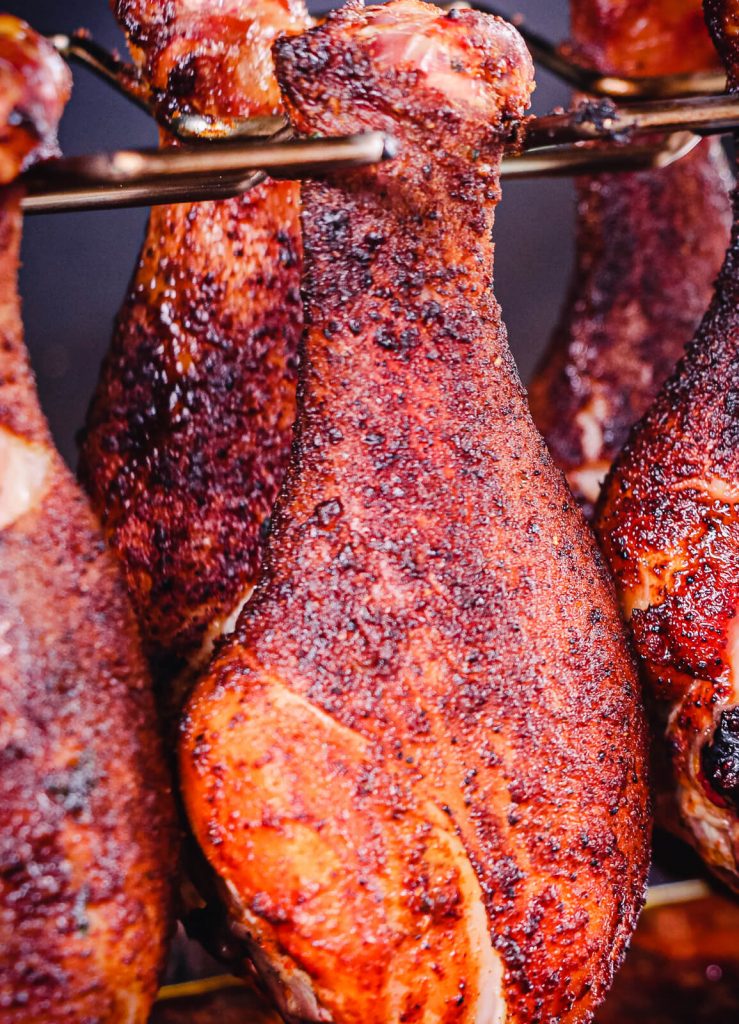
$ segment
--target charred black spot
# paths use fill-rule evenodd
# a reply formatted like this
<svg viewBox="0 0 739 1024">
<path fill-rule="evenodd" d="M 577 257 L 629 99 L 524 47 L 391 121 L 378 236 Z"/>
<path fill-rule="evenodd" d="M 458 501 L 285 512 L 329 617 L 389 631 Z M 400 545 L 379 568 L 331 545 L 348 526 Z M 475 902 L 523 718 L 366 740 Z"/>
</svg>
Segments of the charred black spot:
<svg viewBox="0 0 739 1024">
<path fill-rule="evenodd" d="M 726 395 L 725 402 L 725 408 L 728 415 L 734 417 L 739 416 L 739 389 L 730 388 Z"/>
<path fill-rule="evenodd" d="M 575 123 L 583 125 L 591 125 L 596 132 L 605 131 L 609 122 L 614 118 L 617 112 L 614 102 L 608 98 L 600 100 L 584 100 L 577 106 L 575 114 Z"/>
<path fill-rule="evenodd" d="M 739 705 L 723 712 L 711 742 L 704 747 L 702 754 L 702 765 L 708 780 L 716 792 L 739 808 Z"/>
<path fill-rule="evenodd" d="M 197 64 L 193 55 L 188 54 L 175 65 L 171 70 L 168 77 L 168 91 L 171 97 L 181 99 L 192 96 L 196 89 L 197 81 Z"/>
<path fill-rule="evenodd" d="M 315 517 L 321 526 L 328 527 L 340 516 L 343 510 L 341 502 L 337 499 L 331 499 L 317 505 L 314 511 Z"/>
</svg>

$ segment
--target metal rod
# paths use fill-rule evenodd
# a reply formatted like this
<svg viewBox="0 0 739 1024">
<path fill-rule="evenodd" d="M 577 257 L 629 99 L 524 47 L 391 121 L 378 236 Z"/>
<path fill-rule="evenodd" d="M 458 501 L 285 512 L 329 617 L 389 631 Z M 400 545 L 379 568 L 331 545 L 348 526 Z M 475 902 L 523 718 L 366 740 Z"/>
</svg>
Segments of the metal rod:
<svg viewBox="0 0 739 1024">
<path fill-rule="evenodd" d="M 645 170 L 651 168 L 664 168 L 683 158 L 701 142 L 700 136 L 689 133 L 676 133 L 656 143 L 642 146 L 598 145 L 577 145 L 546 147 L 506 158 L 503 163 L 502 176 L 509 179 L 565 176 Z"/>
<path fill-rule="evenodd" d="M 65 59 L 85 67 L 148 113 L 152 113 L 149 101 L 149 90 L 142 80 L 133 66 L 122 61 L 96 42 L 86 33 L 78 32 L 70 35 L 58 34 L 49 37 L 49 41 Z"/>
<path fill-rule="evenodd" d="M 725 91 L 727 77 L 721 72 L 705 72 L 680 75 L 645 77 L 633 77 L 603 74 L 588 68 L 567 57 L 562 49 L 527 26 L 521 18 L 505 14 L 498 7 L 483 0 L 473 0 L 465 6 L 496 15 L 513 22 L 524 39 L 535 61 L 558 78 L 580 91 L 593 95 L 646 100 L 708 95 Z"/>
<path fill-rule="evenodd" d="M 657 130 L 668 131 L 726 131 L 739 121 L 739 101 L 720 95 L 725 87 L 725 76 L 717 72 L 657 78 L 629 78 L 597 73 L 572 61 L 552 43 L 516 20 L 534 58 L 543 66 L 581 91 L 606 98 L 603 106 L 585 104 L 578 112 L 535 119 L 527 136 L 530 145 L 611 137 L 628 132 Z M 186 141 L 245 138 L 272 135 L 285 124 L 281 118 L 239 119 L 224 120 L 191 113 L 164 114 L 151 105 L 149 88 L 133 66 L 124 62 L 96 43 L 84 32 L 69 35 L 58 34 L 49 39 L 64 58 L 86 67 L 156 119 L 166 130 Z M 666 100 L 693 96 L 682 102 L 623 105 L 619 109 L 609 105 L 614 98 Z M 472 3 L 458 2 L 446 6 L 467 6 L 502 16 L 498 8 L 481 0 Z"/>
<path fill-rule="evenodd" d="M 206 141 L 236 139 L 245 139 L 257 137 L 285 137 L 284 133 L 287 129 L 287 123 L 284 117 L 236 118 L 227 121 L 210 116 L 188 113 L 174 113 L 165 120 L 160 117 L 160 121 L 166 129 L 181 140 L 190 143 Z"/>
<path fill-rule="evenodd" d="M 725 79 L 722 75 L 672 77 L 663 79 L 631 79 L 598 75 L 568 59 L 550 42 L 522 25 L 521 30 L 538 61 L 582 91 L 608 95 L 602 102 L 587 101 L 574 111 L 529 120 L 523 148 L 576 141 L 608 138 L 622 140 L 635 134 L 656 131 L 667 133 L 687 130 L 705 133 L 727 131 L 739 124 L 739 99 L 722 95 L 705 95 L 679 100 L 665 101 L 665 97 L 674 97 L 697 92 L 697 79 L 701 78 L 700 93 L 708 83 L 715 92 L 723 90 Z M 51 36 L 51 42 L 63 56 L 88 68 L 158 120 L 171 133 L 186 141 L 208 141 L 272 136 L 286 123 L 280 118 L 239 119 L 223 120 L 192 113 L 163 114 L 152 106 L 148 87 L 133 66 L 124 62 L 97 44 L 85 33 Z M 614 106 L 613 97 L 642 98 L 649 96 L 660 96 L 662 101 Z M 459 1 L 448 6 L 473 6 L 494 14 L 500 13 L 497 7 L 478 0 L 471 4 Z M 689 90 L 683 88 L 688 81 L 692 83 Z"/>
<path fill-rule="evenodd" d="M 709 897 L 712 891 L 707 882 L 699 879 L 691 879 L 682 881 L 655 886 L 648 889 L 645 911 L 649 911 L 665 906 L 672 906 L 692 902 Z"/>
<path fill-rule="evenodd" d="M 21 180 L 26 190 L 23 206 L 25 213 L 49 213 L 220 200 L 243 194 L 263 182 L 268 172 L 272 177 L 297 178 L 361 166 L 391 158 L 396 152 L 395 142 L 380 132 L 346 138 L 262 143 L 216 144 L 196 150 L 133 151 L 47 162 L 28 172 Z M 502 174 L 507 180 L 663 167 L 685 156 L 701 139 L 689 133 L 678 133 L 646 146 L 574 145 L 543 148 L 503 159 Z"/>
<path fill-rule="evenodd" d="M 78 212 L 214 201 L 232 198 L 244 194 L 262 183 L 268 177 L 263 171 L 239 177 L 230 176 L 205 182 L 184 179 L 180 182 L 150 182 L 142 183 L 130 182 L 114 186 L 73 186 L 44 189 L 24 195 L 21 208 L 27 214 Z"/>
<path fill-rule="evenodd" d="M 624 141 L 643 134 L 688 131 L 704 134 L 721 134 L 735 129 L 739 124 L 739 97 L 721 95 L 708 97 L 617 106 L 610 100 L 586 101 L 572 111 L 532 118 L 524 128 L 524 148 L 567 142 L 608 139 Z"/>
<path fill-rule="evenodd" d="M 271 177 L 292 179 L 349 169 L 390 159 L 398 152 L 395 140 L 381 132 L 369 132 L 344 138 L 216 144 L 201 148 L 142 151 L 128 151 L 49 161 L 30 170 L 20 179 L 26 193 L 22 206 L 27 213 L 60 212 L 226 198 L 243 193 L 263 180 L 267 171 Z"/>
<path fill-rule="evenodd" d="M 706 97 L 617 105 L 610 99 L 584 101 L 571 110 L 528 119 L 523 128 L 521 144 L 525 151 L 548 146 L 587 141 L 616 141 L 622 143 L 640 135 L 651 134 L 665 135 L 686 131 L 702 134 L 721 134 L 739 128 L 739 96 L 716 95 Z M 279 117 L 248 120 L 237 120 L 228 123 L 207 121 L 198 115 L 174 115 L 172 129 L 184 139 L 195 141 L 247 139 L 256 136 L 269 136 L 274 139 L 289 137 L 285 119 Z"/>
<path fill-rule="evenodd" d="M 233 991 L 252 991 L 248 982 L 230 975 L 219 975 L 201 979 L 162 986 L 157 996 L 158 1003 L 187 998 L 195 998 L 214 993 Z M 705 881 L 698 879 L 689 879 L 681 881 L 652 886 L 648 889 L 645 907 L 645 912 L 667 906 L 678 906 L 708 898 L 712 893 L 712 889 Z"/>
</svg>

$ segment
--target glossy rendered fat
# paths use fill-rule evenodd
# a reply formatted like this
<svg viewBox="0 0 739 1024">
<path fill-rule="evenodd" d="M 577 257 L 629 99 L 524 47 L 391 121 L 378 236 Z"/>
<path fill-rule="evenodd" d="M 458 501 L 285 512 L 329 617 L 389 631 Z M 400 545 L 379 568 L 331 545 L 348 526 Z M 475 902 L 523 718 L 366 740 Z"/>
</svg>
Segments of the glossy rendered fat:
<svg viewBox="0 0 739 1024">
<path fill-rule="evenodd" d="M 297 445 L 271 534 L 265 574 L 236 631 L 196 690 L 185 715 L 181 753 L 183 793 L 194 832 L 222 887 L 233 924 L 290 1020 L 388 1024 L 402 1020 L 525 1024 L 588 1021 L 622 957 L 643 894 L 648 848 L 645 742 L 637 682 L 611 589 L 586 526 L 529 416 L 492 289 L 492 230 L 503 138 L 527 107 L 533 68 L 516 30 L 498 19 L 464 10 L 447 15 L 416 0 L 398 0 L 383 7 L 348 7 L 311 32 L 276 46 L 278 77 L 299 131 L 332 134 L 379 128 L 397 137 L 401 155 L 387 164 L 303 187 L 306 318 Z"/>
<path fill-rule="evenodd" d="M 729 197 L 730 177 L 720 140 L 706 140 L 691 154 L 670 167 L 631 174 L 602 175 L 577 180 L 577 248 L 574 275 L 559 325 L 530 387 L 531 413 L 589 517 L 607 471 L 625 442 L 632 425 L 640 418 L 677 362 L 706 310 L 728 241 L 731 218 Z M 573 53 L 583 63 L 605 73 L 650 76 L 693 72 L 713 68 L 717 60 L 703 18 L 700 0 L 571 0 Z"/>
<path fill-rule="evenodd" d="M 662 797 L 662 815 L 692 841 L 708 864 L 728 883 L 739 890 L 739 636 L 736 616 L 739 609 L 739 461 L 737 454 L 739 399 L 737 348 L 739 341 L 739 212 L 736 195 L 732 237 L 713 300 L 682 362 L 636 429 L 604 487 L 596 524 L 604 551 L 610 563 L 650 689 L 653 706 Z M 727 66 L 732 91 L 737 92 L 739 4 L 706 2 L 708 20 Z"/>
<path fill-rule="evenodd" d="M 39 404 L 22 336 L 17 281 L 21 222 L 19 193 L 5 189 L 0 200 L 0 761 L 0 1019 L 3 1024 L 145 1024 L 154 999 L 170 930 L 170 880 L 176 861 L 171 793 L 156 728 L 151 685 L 125 589 L 85 500 L 55 449 Z M 15 18 L 0 16 L 0 176 L 7 183 L 34 157 L 51 155 L 55 128 L 69 89 L 68 71 L 51 47 Z"/>
<path fill-rule="evenodd" d="M 162 681 L 186 661 L 196 661 L 237 614 L 256 581 L 269 514 L 287 464 L 295 414 L 296 350 L 301 331 L 299 185 L 268 182 L 240 198 L 221 202 L 154 208 L 144 245 L 89 414 L 81 453 L 80 474 L 122 567 L 147 646 Z M 195 113 L 222 121 L 277 114 L 282 110 L 269 47 L 277 34 L 300 30 L 308 18 L 301 0 L 238 0 L 217 6 L 203 0 L 119 0 L 114 6 L 157 104 L 168 114 Z"/>
</svg>

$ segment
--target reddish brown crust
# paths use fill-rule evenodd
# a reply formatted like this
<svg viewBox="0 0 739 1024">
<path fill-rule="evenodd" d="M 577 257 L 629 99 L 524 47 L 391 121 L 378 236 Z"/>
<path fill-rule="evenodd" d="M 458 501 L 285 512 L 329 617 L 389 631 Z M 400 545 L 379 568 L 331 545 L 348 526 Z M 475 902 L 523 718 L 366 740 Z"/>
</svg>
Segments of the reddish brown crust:
<svg viewBox="0 0 739 1024">
<path fill-rule="evenodd" d="M 733 0 L 704 0 L 704 8 L 707 22 L 712 38 L 727 69 L 731 91 L 736 92 L 739 87 L 739 10 Z"/>
<path fill-rule="evenodd" d="M 705 25 L 700 0 L 571 0 L 572 39 L 578 57 L 592 67 L 607 73 L 641 76 L 681 74 L 704 70 L 716 66 L 716 55 Z"/>
<path fill-rule="evenodd" d="M 701 776 L 701 755 L 723 713 L 736 703 L 729 639 L 739 603 L 739 543 L 735 499 L 721 497 L 721 481 L 735 488 L 739 472 L 737 458 L 735 345 L 739 330 L 736 310 L 739 242 L 736 231 L 730 254 L 719 279 L 717 296 L 685 358 L 635 431 L 604 488 L 595 525 L 628 611 L 652 564 L 656 573 L 651 603 L 647 608 L 636 607 L 630 619 L 634 637 L 654 699 L 659 734 L 666 734 L 672 771 L 666 782 L 668 795 L 683 803 L 693 791 L 705 794 L 724 823 L 729 845 L 728 881 L 739 887 L 739 832 L 736 807 L 728 806 Z M 696 835 L 701 821 L 691 821 L 685 808 L 680 822 L 709 863 L 720 869 L 721 859 L 713 838 Z M 679 710 L 679 716 L 668 725 L 668 716 Z"/>
<path fill-rule="evenodd" d="M 290 183 L 267 183 L 242 199 L 154 210 L 140 261 L 89 415 L 81 455 L 80 473 L 124 572 L 149 650 L 157 661 L 185 659 L 199 648 L 211 623 L 229 614 L 256 579 L 261 557 L 262 535 L 287 462 L 295 412 L 296 350 L 303 322 L 299 291 L 301 254 L 298 187 Z M 144 71 L 160 89 L 159 102 L 224 117 L 274 114 L 279 100 L 268 48 L 277 31 L 301 25 L 300 5 L 277 2 L 261 6 L 246 0 L 219 17 L 178 4 L 118 4 L 118 14 L 139 46 Z"/>
<path fill-rule="evenodd" d="M 645 411 L 677 361 L 705 311 L 727 245 L 730 220 L 728 171 L 719 142 L 707 141 L 687 158 L 666 169 L 629 175 L 603 175 L 577 182 L 577 261 L 569 298 L 549 349 L 530 386 L 530 402 L 534 418 L 587 514 L 591 515 L 598 484 L 625 441 L 632 426 Z M 574 46 L 579 57 L 603 72 L 654 75 L 704 69 L 716 63 L 697 0 L 627 0 L 572 0 Z M 585 417 L 591 417 L 601 430 L 588 444 L 583 434 Z"/>
<path fill-rule="evenodd" d="M 704 755 L 724 716 L 738 705 L 735 619 L 739 602 L 738 458 L 736 345 L 739 333 L 739 239 L 736 193 L 733 236 L 712 304 L 683 360 L 634 432 L 604 486 L 596 522 L 603 549 L 615 575 L 654 702 L 661 757 L 670 764 L 665 793 L 673 816 L 677 807 L 680 828 L 690 836 L 708 863 L 735 887 L 739 887 L 739 803 L 716 790 L 716 780 L 706 776 Z M 737 4 L 706 3 L 718 35 L 723 38 L 717 12 Z M 739 759 L 735 759 L 733 770 L 739 773 Z"/>
<path fill-rule="evenodd" d="M 320 29 L 276 46 L 278 74 L 294 120 L 302 130 L 334 132 L 389 128 L 402 140 L 399 160 L 341 181 L 304 185 L 306 333 L 297 449 L 275 519 L 266 571 L 255 597 L 188 708 L 181 754 L 183 786 L 191 821 L 211 865 L 313 980 L 337 1022 L 383 1019 L 383 974 L 401 953 L 373 896 L 376 878 L 392 884 L 395 857 L 407 858 L 403 888 L 387 893 L 430 938 L 453 906 L 454 876 L 437 890 L 422 873 L 429 805 L 455 822 L 482 889 L 496 948 L 504 962 L 510 1024 L 588 1021 L 620 961 L 642 899 L 648 848 L 645 742 L 638 688 L 610 585 L 584 524 L 531 422 L 489 283 L 502 120 L 522 114 L 528 73 L 520 51 L 489 44 L 496 22 L 468 11 L 438 18 L 434 32 L 459 51 L 466 70 L 493 51 L 479 78 L 492 77 L 498 97 L 476 112 L 428 88 L 383 18 L 431 18 L 426 5 L 407 3 L 341 12 Z M 308 834 L 330 847 L 341 865 L 325 889 L 319 876 L 297 883 Z M 266 736 L 265 725 L 282 693 L 296 694 L 304 716 Z M 405 1007 L 409 1020 L 421 1019 L 429 972 L 418 966 L 417 1004 Z M 450 1023 L 470 1012 L 452 985 L 443 1019 Z M 279 808 L 269 778 L 286 779 L 293 803 Z M 379 72 L 374 41 L 390 55 Z M 441 973 L 432 983 L 442 994 L 451 983 Z"/>
<path fill-rule="evenodd" d="M 302 322 L 299 291 L 300 249 L 298 196 L 294 184 L 266 184 L 248 197 L 224 203 L 154 210 L 138 273 L 123 311 L 89 416 L 81 455 L 80 474 L 119 558 L 151 653 L 158 659 L 185 657 L 198 648 L 211 621 L 230 612 L 245 589 L 257 579 L 263 530 L 284 472 L 290 448 L 295 406 L 295 355 Z"/>
<path fill-rule="evenodd" d="M 306 25 L 307 15 L 303 0 L 269 0 L 261 4 L 253 0 L 232 0 L 225 4 L 215 5 L 207 0 L 191 3 L 178 0 L 111 0 L 117 17 L 126 32 L 145 78 L 152 90 L 154 101 L 168 112 L 195 112 L 220 118 L 258 116 L 280 112 L 280 97 L 272 66 L 270 44 L 279 34 L 299 31 Z"/>
<path fill-rule="evenodd" d="M 0 181 L 4 184 L 13 180 L 29 162 L 55 154 L 57 146 L 57 126 L 69 97 L 71 86 L 71 76 L 67 67 L 59 58 L 52 46 L 40 37 L 23 21 L 10 15 L 0 15 Z"/>
<path fill-rule="evenodd" d="M 164 962 L 171 921 L 171 876 L 176 858 L 171 793 L 158 736 L 150 682 L 125 592 L 98 528 L 80 492 L 53 446 L 37 398 L 23 343 L 16 281 L 20 238 L 19 198 L 5 195 L 0 215 L 0 447 L 30 444 L 47 465 L 42 495 L 25 513 L 0 527 L 0 762 L 0 1019 L 6 1024 L 77 1024 L 81 1021 L 142 1024 L 147 1019 Z M 0 487 L 14 487 L 15 479 L 3 479 Z"/>
</svg>

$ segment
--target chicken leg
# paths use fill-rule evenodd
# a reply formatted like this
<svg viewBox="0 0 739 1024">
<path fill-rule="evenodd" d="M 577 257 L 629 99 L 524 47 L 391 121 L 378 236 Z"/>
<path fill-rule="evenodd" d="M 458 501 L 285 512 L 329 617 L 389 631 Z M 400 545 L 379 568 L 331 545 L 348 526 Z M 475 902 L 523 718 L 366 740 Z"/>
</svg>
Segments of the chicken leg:
<svg viewBox="0 0 739 1024">
<path fill-rule="evenodd" d="M 184 720 L 180 764 L 184 798 L 195 835 L 220 882 L 232 925 L 290 1021 L 389 1024 L 403 1020 L 524 1024 L 588 1021 L 620 961 L 641 902 L 649 850 L 644 736 L 637 681 L 610 585 L 585 524 L 530 419 L 492 290 L 492 229 L 503 143 L 528 106 L 533 66 L 515 29 L 492 16 L 456 10 L 447 15 L 417 0 L 397 0 L 381 7 L 348 6 L 312 32 L 276 43 L 276 68 L 294 125 L 302 132 L 332 134 L 379 128 L 397 137 L 401 155 L 386 165 L 303 186 L 306 320 L 296 450 L 277 510 L 263 578 L 237 627 L 194 692 Z"/>
<path fill-rule="evenodd" d="M 739 460 L 737 453 L 739 306 L 739 209 L 735 192 L 735 219 L 732 238 L 710 308 L 680 365 L 636 429 L 606 483 L 596 521 L 602 547 L 612 567 L 652 696 L 665 817 L 691 839 L 708 864 L 739 891 L 739 697 L 736 614 L 739 609 Z M 739 3 L 706 2 L 706 11 L 727 65 L 734 92 L 739 61 L 731 32 L 739 23 Z"/>
<path fill-rule="evenodd" d="M 729 197 L 730 179 L 720 140 L 705 140 L 693 153 L 670 167 L 631 174 L 616 174 L 580 179 L 577 185 L 577 260 L 568 300 L 550 347 L 529 388 L 533 417 L 589 517 L 607 470 L 625 442 L 631 426 L 640 418 L 679 359 L 706 309 L 728 241 L 731 217 Z M 571 0 L 574 52 L 582 62 L 603 72 L 649 76 L 711 69 L 716 60 L 697 0 Z"/>
<path fill-rule="evenodd" d="M 53 446 L 23 344 L 17 283 L 21 221 L 19 190 L 4 188 L 0 197 L 0 760 L 0 1019 L 3 1024 L 145 1024 L 153 1001 L 170 931 L 170 878 L 175 866 L 175 831 L 171 795 L 156 726 L 151 686 L 125 590 L 85 500 Z M 52 154 L 56 127 L 70 88 L 68 70 L 50 46 L 18 20 L 0 16 L 0 182 L 7 185 L 30 160 Z"/>
<path fill-rule="evenodd" d="M 241 198 L 222 202 L 154 208 L 142 253 L 89 414 L 81 452 L 80 476 L 103 523 L 109 543 L 119 559 L 166 704 L 177 705 L 179 697 L 167 693 L 168 682 L 187 661 L 196 664 L 207 656 L 214 639 L 233 625 L 256 580 L 268 518 L 288 461 L 295 410 L 296 352 L 301 331 L 299 189 L 294 183 L 268 181 Z M 301 0 L 239 0 L 216 7 L 206 0 L 117 0 L 116 11 L 157 102 L 169 111 L 189 112 L 223 120 L 279 114 L 280 100 L 269 47 L 276 34 L 300 30 L 308 18 Z"/>
</svg>

